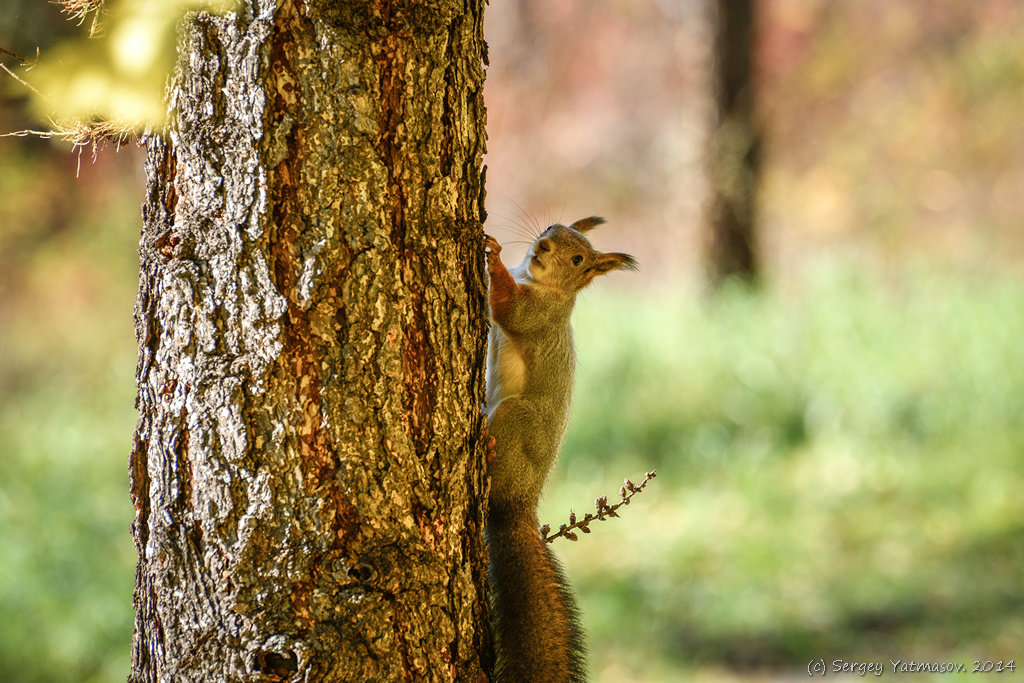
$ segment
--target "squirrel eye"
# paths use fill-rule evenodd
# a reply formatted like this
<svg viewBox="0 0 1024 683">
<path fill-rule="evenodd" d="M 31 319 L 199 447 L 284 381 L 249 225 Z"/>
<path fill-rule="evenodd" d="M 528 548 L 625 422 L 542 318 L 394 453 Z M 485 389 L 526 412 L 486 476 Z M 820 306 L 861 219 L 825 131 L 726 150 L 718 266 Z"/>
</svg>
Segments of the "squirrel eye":
<svg viewBox="0 0 1024 683">
<path fill-rule="evenodd" d="M 572 257 L 572 262 L 574 266 L 578 266 L 583 260 L 583 256 L 579 255 L 576 255 Z"/>
</svg>

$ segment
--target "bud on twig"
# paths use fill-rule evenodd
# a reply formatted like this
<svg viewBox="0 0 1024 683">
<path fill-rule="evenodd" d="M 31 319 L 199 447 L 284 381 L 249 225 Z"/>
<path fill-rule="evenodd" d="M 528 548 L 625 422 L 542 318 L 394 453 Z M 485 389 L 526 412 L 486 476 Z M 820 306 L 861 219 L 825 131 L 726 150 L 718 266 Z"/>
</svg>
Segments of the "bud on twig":
<svg viewBox="0 0 1024 683">
<path fill-rule="evenodd" d="M 620 517 L 615 511 L 623 505 L 628 505 L 631 498 L 642 490 L 656 475 L 656 470 L 645 473 L 644 478 L 639 484 L 635 484 L 627 478 L 619 491 L 620 495 L 620 502 L 609 507 L 606 496 L 601 496 L 594 500 L 597 514 L 587 513 L 582 520 L 578 520 L 574 511 L 570 511 L 568 524 L 561 524 L 557 533 L 550 535 L 550 526 L 546 523 L 540 527 L 540 533 L 543 539 L 549 543 L 561 536 L 573 541 L 579 540 L 574 531 L 576 529 L 588 534 L 592 531 L 589 527 L 589 523 L 595 519 L 603 521 L 609 517 Z"/>
</svg>

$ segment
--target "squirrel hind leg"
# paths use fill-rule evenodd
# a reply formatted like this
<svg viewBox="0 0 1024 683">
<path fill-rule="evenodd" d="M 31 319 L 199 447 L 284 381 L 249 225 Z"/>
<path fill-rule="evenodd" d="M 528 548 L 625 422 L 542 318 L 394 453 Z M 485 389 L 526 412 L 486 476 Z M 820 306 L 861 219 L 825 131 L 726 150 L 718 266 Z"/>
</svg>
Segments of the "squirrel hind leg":
<svg viewBox="0 0 1024 683">
<path fill-rule="evenodd" d="M 481 439 L 484 445 L 486 456 L 486 462 L 488 466 L 493 463 L 497 455 L 496 448 L 496 439 L 490 435 L 490 430 L 486 420 L 481 429 Z"/>
<path fill-rule="evenodd" d="M 538 499 L 553 460 L 553 455 L 541 436 L 545 433 L 543 417 L 529 401 L 518 397 L 509 397 L 501 401 L 491 413 L 488 426 L 488 435 L 494 439 L 494 457 L 490 465 L 492 508 L 494 502 L 529 506 L 531 510 Z"/>
</svg>

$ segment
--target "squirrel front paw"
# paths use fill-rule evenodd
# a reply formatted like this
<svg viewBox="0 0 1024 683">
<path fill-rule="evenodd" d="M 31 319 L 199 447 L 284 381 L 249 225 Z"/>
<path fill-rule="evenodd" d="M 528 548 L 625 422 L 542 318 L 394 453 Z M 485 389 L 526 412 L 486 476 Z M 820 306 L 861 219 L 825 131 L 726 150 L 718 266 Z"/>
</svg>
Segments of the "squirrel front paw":
<svg viewBox="0 0 1024 683">
<path fill-rule="evenodd" d="M 499 257 L 502 248 L 495 238 L 489 235 L 485 235 L 485 253 L 489 261 L 493 258 Z"/>
</svg>

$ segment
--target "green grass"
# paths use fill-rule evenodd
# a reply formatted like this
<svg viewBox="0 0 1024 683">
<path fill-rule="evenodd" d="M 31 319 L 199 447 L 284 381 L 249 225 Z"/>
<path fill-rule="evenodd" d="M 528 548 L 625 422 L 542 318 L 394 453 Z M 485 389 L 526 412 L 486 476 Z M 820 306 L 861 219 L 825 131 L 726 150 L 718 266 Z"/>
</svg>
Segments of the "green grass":
<svg viewBox="0 0 1024 683">
<path fill-rule="evenodd" d="M 120 174 L 110 186 L 94 187 L 89 179 L 63 189 L 59 197 L 47 196 L 47 183 L 67 182 L 52 166 L 23 159 L 0 168 L 0 196 L 11 219 L 0 222 L 0 443 L 0 682 L 17 683 L 123 681 L 127 675 L 132 623 L 131 602 L 135 553 L 128 528 L 133 516 L 128 490 L 128 461 L 135 415 L 133 405 L 135 352 L 132 312 L 137 266 L 138 189 Z M 22 174 L 36 181 L 22 187 Z"/>
<path fill-rule="evenodd" d="M 542 507 L 542 518 L 557 527 L 571 506 L 584 513 L 599 493 L 615 497 L 622 478 L 657 467 L 659 477 L 626 508 L 622 519 L 604 523 L 576 545 L 557 541 L 578 588 L 593 644 L 596 680 L 676 681 L 681 671 L 718 680 L 721 669 L 805 673 L 810 659 L 949 658 L 1000 660 L 1017 657 L 1024 638 L 1024 608 L 1019 582 L 1024 563 L 1024 458 L 1024 282 L 988 274 L 944 273 L 913 267 L 882 279 L 876 268 L 823 266 L 796 277 L 790 293 L 732 290 L 713 303 L 679 296 L 614 298 L 605 291 L 590 294 L 578 307 L 575 330 L 580 357 L 576 402 L 564 453 Z"/>
<path fill-rule="evenodd" d="M 122 681 L 127 674 L 128 647 L 131 634 L 131 599 L 134 552 L 128 530 L 132 515 L 127 492 L 127 461 L 132 423 L 130 389 L 90 395 L 84 406 L 81 395 L 67 389 L 63 376 L 0 409 L 0 439 L 6 452 L 0 464 L 0 553 L 0 613 L 0 681 Z"/>
</svg>

